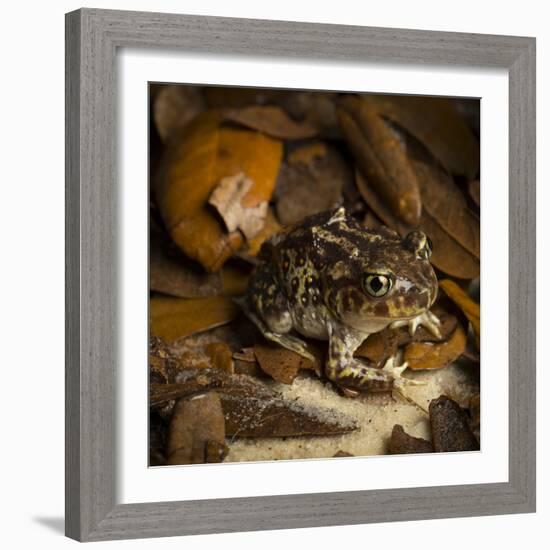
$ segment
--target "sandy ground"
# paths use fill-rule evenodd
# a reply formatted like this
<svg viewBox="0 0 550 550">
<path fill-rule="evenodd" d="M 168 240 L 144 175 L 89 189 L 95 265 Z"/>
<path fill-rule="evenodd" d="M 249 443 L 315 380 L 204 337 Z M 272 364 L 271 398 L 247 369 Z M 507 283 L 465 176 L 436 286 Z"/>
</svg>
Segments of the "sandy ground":
<svg viewBox="0 0 550 550">
<path fill-rule="evenodd" d="M 355 398 L 346 398 L 338 394 L 331 385 L 311 376 L 300 376 L 290 386 L 273 382 L 271 386 L 285 397 L 303 403 L 337 410 L 355 419 L 360 427 L 354 432 L 340 436 L 321 437 L 269 438 L 252 440 L 242 439 L 228 441 L 229 453 L 225 462 L 276 460 L 333 457 L 339 450 L 358 456 L 386 454 L 389 438 L 394 424 L 401 424 L 407 433 L 417 437 L 430 438 L 430 428 L 427 414 L 398 395 L 380 394 L 365 395 Z M 406 387 L 406 394 L 423 408 L 427 409 L 431 400 L 445 394 L 467 408 L 470 397 L 479 392 L 479 385 L 475 378 L 475 368 L 454 364 L 440 370 L 408 372 L 405 376 L 425 384 Z"/>
</svg>

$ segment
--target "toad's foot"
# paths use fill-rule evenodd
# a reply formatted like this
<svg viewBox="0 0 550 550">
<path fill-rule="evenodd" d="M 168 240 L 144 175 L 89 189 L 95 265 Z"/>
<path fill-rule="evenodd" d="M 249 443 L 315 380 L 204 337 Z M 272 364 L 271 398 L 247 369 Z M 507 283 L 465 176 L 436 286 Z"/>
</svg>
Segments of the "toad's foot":
<svg viewBox="0 0 550 550">
<path fill-rule="evenodd" d="M 418 326 L 422 326 L 428 330 L 431 334 L 437 338 L 442 338 L 441 333 L 439 329 L 441 322 L 437 316 L 430 311 L 427 311 L 409 320 L 400 320 L 392 322 L 389 326 L 391 329 L 395 328 L 399 328 L 403 326 L 408 326 L 409 332 L 412 337 L 414 335 Z"/>
</svg>

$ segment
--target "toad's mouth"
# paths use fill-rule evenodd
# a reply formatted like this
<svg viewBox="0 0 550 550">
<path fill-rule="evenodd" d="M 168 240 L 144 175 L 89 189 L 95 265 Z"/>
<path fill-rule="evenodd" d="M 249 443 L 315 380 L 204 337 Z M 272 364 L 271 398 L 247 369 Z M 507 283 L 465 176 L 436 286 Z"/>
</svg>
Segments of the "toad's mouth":
<svg viewBox="0 0 550 550">
<path fill-rule="evenodd" d="M 378 332 L 384 329 L 393 322 L 400 321 L 407 322 L 427 312 L 430 308 L 425 308 L 423 309 L 415 310 L 415 312 L 408 314 L 399 313 L 392 316 L 377 316 L 373 317 L 369 316 L 363 316 L 351 313 L 346 314 L 342 317 L 342 321 L 347 325 L 360 332 L 371 333 Z"/>
</svg>

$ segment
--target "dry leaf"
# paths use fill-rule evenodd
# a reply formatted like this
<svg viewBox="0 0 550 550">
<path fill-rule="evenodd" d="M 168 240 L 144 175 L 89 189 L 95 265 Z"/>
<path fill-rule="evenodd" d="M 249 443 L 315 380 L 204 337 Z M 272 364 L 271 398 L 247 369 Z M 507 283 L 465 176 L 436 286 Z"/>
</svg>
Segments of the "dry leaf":
<svg viewBox="0 0 550 550">
<path fill-rule="evenodd" d="M 195 298 L 218 295 L 223 291 L 222 276 L 218 273 L 207 273 L 198 265 L 192 262 L 163 234 L 152 226 L 150 236 L 149 275 L 150 289 L 155 291 L 174 296 L 186 298 Z"/>
<path fill-rule="evenodd" d="M 469 209 L 465 198 L 450 176 L 432 162 L 425 162 L 414 160 L 412 162 L 419 182 L 422 196 L 423 209 L 455 240 L 471 254 L 479 260 L 480 254 L 480 225 L 479 218 Z"/>
<path fill-rule="evenodd" d="M 342 130 L 352 152 L 359 166 L 377 193 L 399 220 L 407 224 L 414 225 L 418 223 L 422 206 L 419 186 L 400 136 L 382 119 L 369 103 L 356 96 L 345 96 L 338 104 L 337 112 Z"/>
<path fill-rule="evenodd" d="M 221 462 L 227 453 L 225 442 L 225 422 L 220 398 L 214 391 L 206 394 L 201 394 L 188 399 L 180 399 L 174 408 L 169 430 L 167 446 L 167 461 L 167 465 L 210 463 Z"/>
<path fill-rule="evenodd" d="M 462 175 L 472 178 L 476 176 L 479 170 L 479 164 L 480 154 L 479 143 L 464 119 L 458 112 L 450 99 L 437 97 L 402 95 L 366 95 L 361 98 L 368 103 L 373 110 L 396 123 L 418 139 L 443 166 L 450 173 Z"/>
<path fill-rule="evenodd" d="M 393 428 L 389 445 L 389 454 L 400 454 L 425 453 L 434 452 L 431 442 L 421 438 L 414 437 L 406 433 L 401 425 L 396 424 Z"/>
<path fill-rule="evenodd" d="M 223 370 L 231 375 L 234 371 L 234 365 L 231 350 L 227 344 L 223 342 L 214 342 L 206 345 L 205 350 L 206 355 L 208 356 L 213 367 Z"/>
<path fill-rule="evenodd" d="M 247 287 L 250 274 L 250 270 L 230 262 L 224 265 L 221 271 L 223 294 L 226 296 L 237 296 L 243 294 Z M 252 242 L 256 242 L 254 238 Z M 269 219 L 269 212 L 268 214 L 268 221 Z"/>
<path fill-rule="evenodd" d="M 328 92 L 263 89 L 210 87 L 204 87 L 203 92 L 209 106 L 219 108 L 241 108 L 254 105 L 279 105 L 295 121 L 299 124 L 305 122 L 316 129 L 320 136 L 338 140 L 341 136 L 336 114 L 334 101 L 338 94 Z"/>
<path fill-rule="evenodd" d="M 317 373 L 321 372 L 323 361 L 322 355 L 317 349 L 310 346 L 308 349 L 317 359 L 315 363 L 307 359 L 292 351 L 270 342 L 263 341 L 254 345 L 254 354 L 262 370 L 269 375 L 276 381 L 286 384 L 291 384 L 298 374 L 301 369 L 315 370 Z"/>
<path fill-rule="evenodd" d="M 284 225 L 292 225 L 298 223 L 307 216 L 331 209 L 342 203 L 342 189 L 354 179 L 347 163 L 336 149 L 320 142 L 316 142 L 299 147 L 290 153 L 286 162 L 282 164 L 278 178 L 275 194 L 277 218 Z"/>
<path fill-rule="evenodd" d="M 248 207 L 243 204 L 243 200 L 254 186 L 254 182 L 243 173 L 238 174 L 222 178 L 218 184 L 213 190 L 208 202 L 215 207 L 222 218 L 228 231 L 232 232 L 239 230 L 242 232 L 247 240 L 254 238 L 261 230 L 264 226 L 267 213 L 268 205 L 267 201 L 263 201 L 253 207 Z"/>
<path fill-rule="evenodd" d="M 465 330 L 461 324 L 457 324 L 456 328 L 449 340 L 441 343 L 412 342 L 406 346 L 403 360 L 408 363 L 409 368 L 414 370 L 423 369 L 436 369 L 443 368 L 457 359 L 461 356 L 466 346 L 467 335 Z"/>
<path fill-rule="evenodd" d="M 440 320 L 440 330 L 441 338 L 436 337 L 422 326 L 418 327 L 411 337 L 407 326 L 394 329 L 387 328 L 379 332 L 372 334 L 359 346 L 354 355 L 368 360 L 376 366 L 383 366 L 387 359 L 396 354 L 399 347 L 415 342 L 443 342 L 448 340 L 455 331 L 457 327 L 458 323 L 456 316 L 449 312 L 442 302 L 440 297 L 431 310 Z"/>
<path fill-rule="evenodd" d="M 416 227 L 422 230 L 429 236 L 433 243 L 433 252 L 430 262 L 445 273 L 463 279 L 473 279 L 479 275 L 479 260 L 469 252 L 454 239 L 423 209 L 419 223 Z M 356 175 L 357 186 L 368 205 L 381 220 L 389 227 L 395 230 L 403 237 L 412 230 L 413 226 L 408 225 L 399 220 L 383 202 L 370 184 L 358 169 Z"/>
<path fill-rule="evenodd" d="M 258 106 L 252 105 L 238 109 L 232 109 L 224 111 L 224 120 L 233 122 L 276 138 L 287 140 L 304 139 L 310 138 L 314 136 L 318 133 L 318 129 L 307 121 L 295 121 L 288 116 L 280 107 L 274 106 Z"/>
<path fill-rule="evenodd" d="M 436 452 L 447 452 L 470 451 L 479 450 L 479 444 L 469 426 L 469 420 L 467 415 L 461 407 L 453 400 L 445 396 L 441 396 L 431 402 L 429 408 L 433 444 Z"/>
<path fill-rule="evenodd" d="M 166 141 L 179 130 L 185 127 L 191 120 L 205 109 L 205 103 L 199 88 L 187 85 L 163 85 L 160 88 L 154 100 L 153 107 L 153 117 L 157 130 L 163 141 Z"/>
<path fill-rule="evenodd" d="M 230 375 L 219 369 L 190 369 L 179 372 L 176 384 L 150 384 L 150 406 L 157 407 L 182 397 L 188 397 L 200 392 L 215 390 L 220 396 L 225 417 L 225 426 L 226 436 L 253 437 L 278 437 L 343 434 L 358 429 L 355 420 L 336 410 L 305 405 L 295 400 L 290 401 L 281 397 L 265 384 L 250 376 L 239 374 Z"/>
<path fill-rule="evenodd" d="M 423 211 L 419 226 L 431 239 L 433 243 L 433 253 L 430 261 L 441 271 L 449 275 L 462 279 L 472 279 L 479 276 L 480 270 L 479 260 L 464 248 L 454 239 L 425 211 Z"/>
<path fill-rule="evenodd" d="M 160 338 L 152 335 L 149 340 L 149 379 L 151 384 L 163 384 L 172 383 L 178 371 L 181 367 L 180 361 L 170 350 L 164 341 Z"/>
<path fill-rule="evenodd" d="M 470 322 L 474 331 L 478 348 L 480 347 L 480 308 L 479 304 L 472 300 L 463 289 L 453 281 L 449 279 L 446 279 L 439 282 L 439 286 L 447 295 L 462 311 Z"/>
<path fill-rule="evenodd" d="M 354 419 L 334 409 L 323 408 L 305 405 L 297 401 L 283 399 L 272 393 L 261 395 L 257 394 L 235 396 L 226 394 L 222 399 L 223 407 L 226 420 L 226 432 L 228 436 L 249 437 L 275 437 L 320 436 L 334 435 L 348 433 L 358 428 Z"/>
<path fill-rule="evenodd" d="M 218 271 L 228 258 L 242 245 L 243 239 L 240 232 L 227 233 L 223 223 L 207 204 L 213 190 L 223 178 L 244 172 L 254 184 L 241 201 L 244 207 L 253 208 L 271 198 L 282 157 L 282 142 L 257 132 L 221 126 L 221 113 L 209 111 L 197 116 L 184 130 L 177 140 L 173 140 L 163 160 L 155 188 L 156 199 L 165 225 L 172 238 L 186 255 L 202 264 L 209 271 Z"/>
<path fill-rule="evenodd" d="M 160 296 L 150 298 L 150 315 L 151 331 L 154 335 L 159 336 L 168 342 L 173 342 L 192 334 L 225 324 L 233 320 L 239 314 L 239 308 L 231 299 L 223 297 L 213 297 L 198 299 L 184 299 Z"/>
</svg>

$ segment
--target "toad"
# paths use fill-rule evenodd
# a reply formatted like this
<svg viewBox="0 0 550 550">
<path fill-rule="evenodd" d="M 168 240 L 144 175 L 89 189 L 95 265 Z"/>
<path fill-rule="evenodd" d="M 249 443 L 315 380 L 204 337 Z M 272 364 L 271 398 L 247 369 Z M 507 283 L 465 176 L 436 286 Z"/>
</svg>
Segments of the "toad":
<svg viewBox="0 0 550 550">
<path fill-rule="evenodd" d="M 346 395 L 357 395 L 360 391 L 389 390 L 405 385 L 408 380 L 401 376 L 408 364 L 398 365 L 394 356 L 381 368 L 368 366 L 352 355 L 368 336 L 387 327 L 408 326 L 412 335 L 420 324 L 439 337 L 439 320 L 429 310 L 437 296 L 438 284 L 430 259 L 432 248 L 430 239 L 421 231 L 412 231 L 403 238 L 389 228 L 367 229 L 346 213 L 344 208 L 309 216 L 300 224 L 273 237 L 263 245 L 258 258 L 260 262 L 253 275 L 243 302 L 245 312 L 267 338 L 309 359 L 313 358 L 300 336 L 329 341 L 328 356 L 325 367 L 326 376 L 334 383 L 344 389 Z"/>
</svg>

